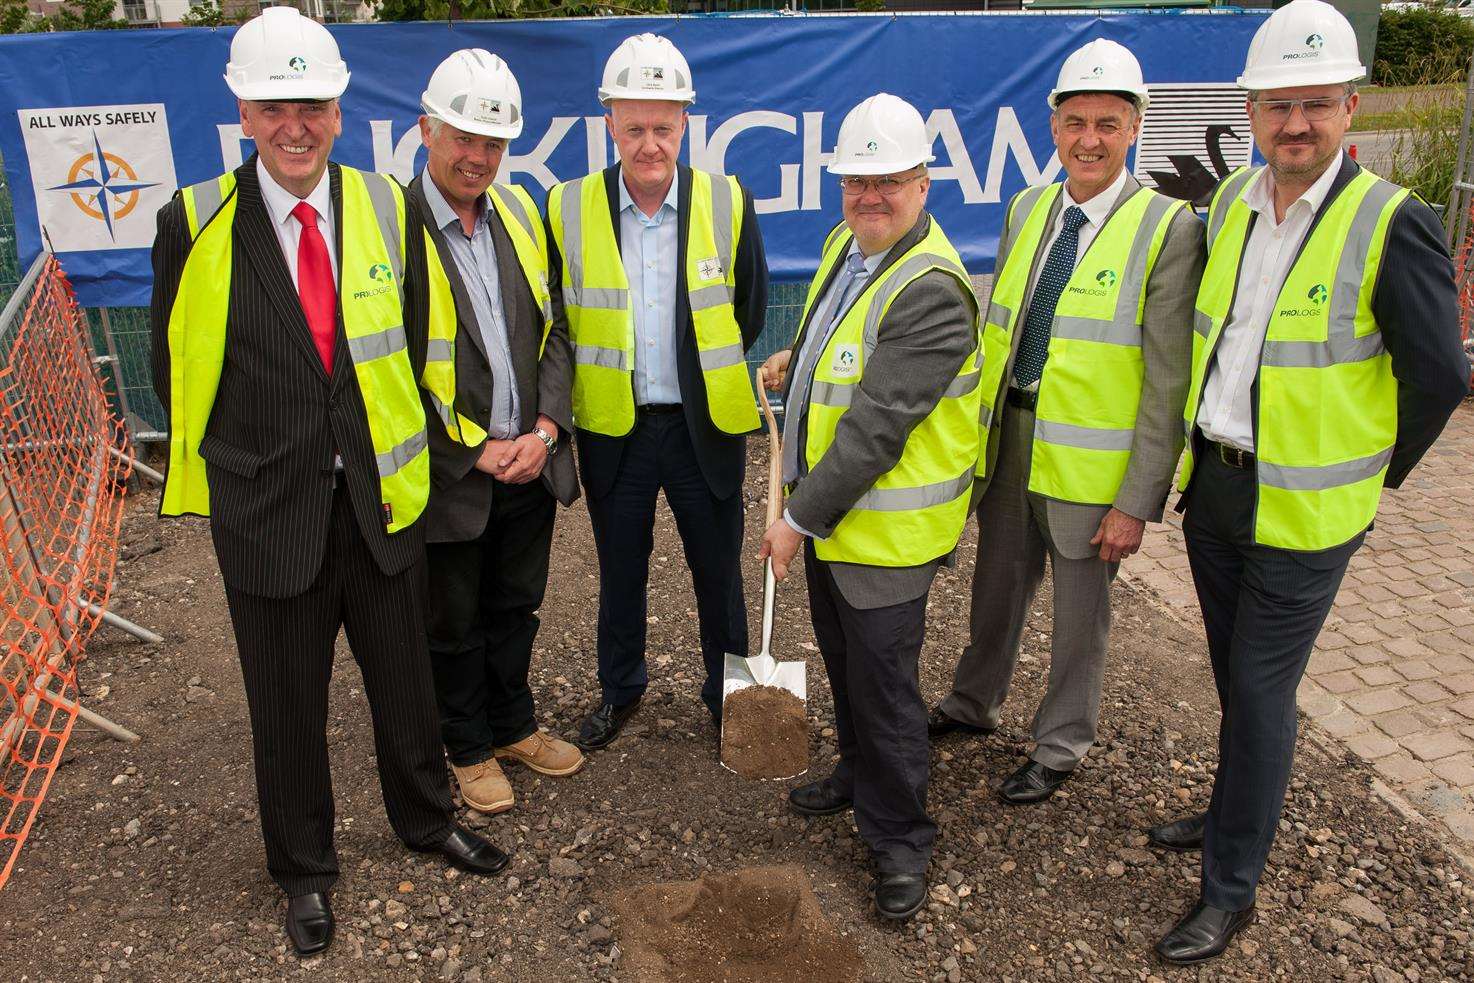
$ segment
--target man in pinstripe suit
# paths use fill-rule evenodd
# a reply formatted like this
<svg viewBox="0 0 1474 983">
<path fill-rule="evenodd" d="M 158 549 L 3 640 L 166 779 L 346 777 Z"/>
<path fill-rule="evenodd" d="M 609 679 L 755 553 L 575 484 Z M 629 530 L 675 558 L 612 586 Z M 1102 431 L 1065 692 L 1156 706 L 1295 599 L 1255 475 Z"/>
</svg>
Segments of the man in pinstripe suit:
<svg viewBox="0 0 1474 983">
<path fill-rule="evenodd" d="M 233 39 L 227 80 L 238 98 L 243 132 L 256 140 L 257 154 L 234 172 L 183 190 L 158 215 L 152 307 L 154 385 L 170 416 L 170 464 L 161 513 L 208 515 L 239 650 L 252 728 L 259 804 L 270 874 L 287 895 L 286 932 L 300 954 L 322 951 L 332 940 L 333 920 L 326 893 L 339 874 L 332 839 L 334 811 L 325 732 L 334 643 L 342 626 L 363 676 L 374 724 L 378 767 L 389 819 L 401 841 L 476 873 L 494 873 L 508 862 L 501 850 L 455 825 L 438 733 L 423 619 L 423 535 L 415 519 L 428 491 L 423 412 L 415 383 L 425 373 L 425 337 L 408 338 L 403 326 L 417 287 L 402 282 L 402 214 L 393 180 L 328 162 L 341 121 L 337 100 L 349 78 L 329 32 L 290 8 L 275 7 L 242 27 Z M 385 434 L 405 438 L 384 448 Z"/>
</svg>

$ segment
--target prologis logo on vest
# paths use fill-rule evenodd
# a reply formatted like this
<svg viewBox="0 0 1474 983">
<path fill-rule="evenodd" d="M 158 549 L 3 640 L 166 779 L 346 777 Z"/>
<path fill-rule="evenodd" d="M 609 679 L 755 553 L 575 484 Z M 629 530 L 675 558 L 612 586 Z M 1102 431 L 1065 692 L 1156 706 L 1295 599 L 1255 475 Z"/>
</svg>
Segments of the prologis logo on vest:
<svg viewBox="0 0 1474 983">
<path fill-rule="evenodd" d="M 831 374 L 837 378 L 851 378 L 857 375 L 859 370 L 858 346 L 852 345 L 842 345 L 837 347 L 831 367 Z"/>
<path fill-rule="evenodd" d="M 1303 317 L 1314 317 L 1320 315 L 1320 310 L 1328 300 L 1329 292 L 1327 286 L 1322 283 L 1318 283 L 1309 288 L 1306 295 L 1315 307 L 1311 308 L 1285 308 L 1278 311 L 1278 316 L 1286 318 Z"/>
<path fill-rule="evenodd" d="M 1112 287 L 1117 283 L 1118 277 L 1117 273 L 1113 270 L 1109 269 L 1103 269 L 1097 273 L 1095 278 L 1097 283 L 1101 286 L 1108 289 Z"/>
<path fill-rule="evenodd" d="M 1094 288 L 1072 284 L 1068 286 L 1067 292 L 1072 294 L 1095 297 L 1106 297 L 1118 281 L 1118 274 L 1114 270 L 1107 268 L 1098 271 L 1094 278 L 1098 286 Z"/>
<path fill-rule="evenodd" d="M 1325 284 L 1317 283 L 1308 290 L 1307 296 L 1312 302 L 1318 306 L 1323 305 L 1328 298 L 1328 289 Z"/>
<path fill-rule="evenodd" d="M 352 295 L 353 300 L 362 300 L 382 295 L 393 289 L 394 273 L 387 264 L 379 263 L 371 266 L 368 271 L 369 279 L 381 285 L 372 288 L 355 291 Z"/>
</svg>

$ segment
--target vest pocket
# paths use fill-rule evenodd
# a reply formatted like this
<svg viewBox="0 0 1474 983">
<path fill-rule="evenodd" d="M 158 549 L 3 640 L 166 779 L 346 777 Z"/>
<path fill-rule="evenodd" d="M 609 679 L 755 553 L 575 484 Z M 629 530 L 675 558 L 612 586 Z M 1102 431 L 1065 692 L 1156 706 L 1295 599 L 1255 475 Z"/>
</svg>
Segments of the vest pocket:
<svg viewBox="0 0 1474 983">
<path fill-rule="evenodd" d="M 251 479 L 255 477 L 263 461 L 263 457 L 259 454 L 230 444 L 211 434 L 207 434 L 202 438 L 199 448 L 199 456 L 208 463 L 214 465 L 243 478 Z"/>
</svg>

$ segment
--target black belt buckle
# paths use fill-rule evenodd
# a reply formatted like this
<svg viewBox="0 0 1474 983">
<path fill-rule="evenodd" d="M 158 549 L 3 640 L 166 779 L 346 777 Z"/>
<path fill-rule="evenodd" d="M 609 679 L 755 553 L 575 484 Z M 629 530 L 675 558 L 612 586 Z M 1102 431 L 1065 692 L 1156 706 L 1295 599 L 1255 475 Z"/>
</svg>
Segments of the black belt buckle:
<svg viewBox="0 0 1474 983">
<path fill-rule="evenodd" d="M 1250 452 L 1214 441 L 1214 445 L 1217 449 L 1220 460 L 1225 464 L 1234 468 L 1246 470 L 1252 468 L 1254 463 L 1254 455 Z"/>
<path fill-rule="evenodd" d="M 682 408 L 682 404 L 678 403 L 672 404 L 644 404 L 637 406 L 637 412 L 644 415 L 664 415 L 678 413 Z"/>
<path fill-rule="evenodd" d="M 1006 396 L 1007 402 L 1011 405 L 1032 411 L 1037 409 L 1038 393 L 1009 387 Z"/>
</svg>

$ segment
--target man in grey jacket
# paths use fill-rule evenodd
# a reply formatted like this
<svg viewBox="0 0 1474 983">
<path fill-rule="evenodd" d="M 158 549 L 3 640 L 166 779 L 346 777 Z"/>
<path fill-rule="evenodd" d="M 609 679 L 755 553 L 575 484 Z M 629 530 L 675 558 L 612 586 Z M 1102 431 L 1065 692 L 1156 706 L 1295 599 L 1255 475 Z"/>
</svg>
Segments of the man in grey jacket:
<svg viewBox="0 0 1474 983">
<path fill-rule="evenodd" d="M 840 760 L 832 776 L 792 790 L 789 805 L 800 814 L 818 816 L 854 809 L 857 827 L 872 850 L 877 874 L 875 905 L 881 917 L 909 919 L 926 900 L 925 872 L 937 830 L 926 811 L 929 749 L 917 671 L 929 591 L 936 569 L 953 551 L 965 522 L 979 448 L 979 338 L 976 301 L 956 252 L 924 207 L 929 184 L 924 164 L 933 159 L 923 120 L 912 106 L 893 96 L 879 93 L 846 116 L 830 171 L 842 175 L 844 223 L 830 234 L 794 346 L 765 364 L 766 386 L 785 391 L 784 481 L 792 489 L 785 513 L 765 533 L 762 549 L 780 579 L 803 544 L 813 625 L 834 696 Z"/>
<path fill-rule="evenodd" d="M 422 97 L 421 134 L 428 151 L 426 167 L 408 187 L 409 208 L 425 231 L 411 237 L 410 252 L 424 261 L 431 290 L 449 291 L 456 319 L 454 407 L 427 407 L 433 489 L 424 515 L 429 576 L 428 631 L 444 742 L 465 803 L 480 812 L 498 813 L 514 806 L 513 790 L 497 759 L 511 759 L 543 775 L 569 775 L 581 768 L 584 757 L 575 747 L 537 728 L 528 673 L 548 571 L 556 504 L 569 505 L 578 495 L 574 463 L 559 438 L 571 432 L 571 353 L 565 327 L 553 321 L 547 288 L 545 232 L 533 200 L 518 188 L 491 184 L 508 141 L 522 128 L 520 89 L 502 59 L 479 48 L 454 52 L 437 69 Z M 486 442 L 470 448 L 448 436 L 451 426 L 485 431 Z"/>
<path fill-rule="evenodd" d="M 1024 190 L 1009 204 L 987 319 L 983 402 L 992 409 L 978 513 L 979 547 L 972 591 L 971 640 L 957 667 L 953 690 L 933 712 L 928 725 L 933 738 L 957 731 L 986 734 L 996 728 L 1018 658 L 1022 633 L 1048 557 L 1053 574 L 1054 613 L 1048 689 L 1033 721 L 1031 758 L 998 789 L 1005 803 L 1020 804 L 1045 801 L 1068 777 L 1095 741 L 1110 622 L 1110 588 L 1122 559 L 1139 549 L 1146 521 L 1159 521 L 1184 438 L 1180 419 L 1190 368 L 1194 297 L 1204 263 L 1203 226 L 1183 204 L 1142 188 L 1124 169 L 1148 100 L 1139 65 L 1127 48 L 1097 39 L 1069 56 L 1050 95 L 1051 127 L 1067 180 Z"/>
</svg>

